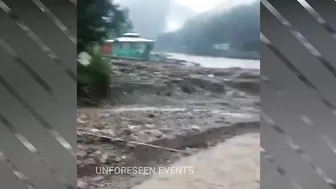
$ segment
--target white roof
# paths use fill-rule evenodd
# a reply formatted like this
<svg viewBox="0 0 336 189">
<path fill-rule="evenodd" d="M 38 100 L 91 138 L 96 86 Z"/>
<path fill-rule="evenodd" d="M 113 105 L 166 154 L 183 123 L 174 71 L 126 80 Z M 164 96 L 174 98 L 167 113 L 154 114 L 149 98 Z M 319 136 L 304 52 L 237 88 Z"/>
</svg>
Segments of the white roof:
<svg viewBox="0 0 336 189">
<path fill-rule="evenodd" d="M 125 37 L 139 37 L 141 36 L 137 33 L 126 33 L 121 36 Z"/>
<path fill-rule="evenodd" d="M 108 40 L 105 42 L 109 42 L 111 43 L 116 41 L 121 42 L 153 42 L 153 40 L 152 40 L 141 38 L 139 34 L 137 33 L 127 33 L 123 34 L 121 37 L 114 39 Z"/>
<path fill-rule="evenodd" d="M 138 37 L 119 37 L 121 38 L 117 38 L 112 40 L 108 40 L 105 42 L 116 42 L 114 41 L 123 42 L 153 42 L 153 40 L 150 40 Z"/>
</svg>

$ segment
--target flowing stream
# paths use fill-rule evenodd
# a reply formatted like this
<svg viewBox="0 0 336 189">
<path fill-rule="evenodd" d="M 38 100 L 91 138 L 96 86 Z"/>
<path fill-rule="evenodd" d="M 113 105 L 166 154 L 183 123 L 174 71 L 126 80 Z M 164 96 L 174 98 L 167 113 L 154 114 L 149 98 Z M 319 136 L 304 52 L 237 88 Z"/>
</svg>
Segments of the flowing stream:
<svg viewBox="0 0 336 189">
<path fill-rule="evenodd" d="M 203 67 L 210 68 L 228 68 L 235 67 L 253 69 L 260 69 L 260 60 L 255 60 L 239 59 L 225 58 L 205 57 L 201 56 L 197 56 L 182 54 L 173 53 L 169 53 L 173 59 L 176 59 L 183 60 L 191 62 L 198 63 Z"/>
</svg>

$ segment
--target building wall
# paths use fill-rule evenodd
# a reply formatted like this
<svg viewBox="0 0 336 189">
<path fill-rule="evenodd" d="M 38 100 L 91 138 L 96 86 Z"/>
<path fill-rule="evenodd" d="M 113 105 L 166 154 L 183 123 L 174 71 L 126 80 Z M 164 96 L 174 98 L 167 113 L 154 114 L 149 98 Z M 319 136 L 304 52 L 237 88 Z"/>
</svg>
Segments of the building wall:
<svg viewBox="0 0 336 189">
<path fill-rule="evenodd" d="M 125 42 L 123 43 L 114 43 L 112 47 L 114 55 L 122 57 L 135 58 L 144 59 L 149 56 L 146 53 L 146 48 L 147 48 L 145 43 L 129 43 Z"/>
</svg>

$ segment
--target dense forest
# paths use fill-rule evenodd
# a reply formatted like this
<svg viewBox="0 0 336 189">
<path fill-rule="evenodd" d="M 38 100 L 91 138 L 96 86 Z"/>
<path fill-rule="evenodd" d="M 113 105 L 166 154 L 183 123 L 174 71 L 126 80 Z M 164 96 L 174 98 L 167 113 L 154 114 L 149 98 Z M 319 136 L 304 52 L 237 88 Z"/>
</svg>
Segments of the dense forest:
<svg viewBox="0 0 336 189">
<path fill-rule="evenodd" d="M 258 58 L 259 56 L 259 50 L 260 14 L 259 1 L 254 2 L 256 3 L 236 7 L 228 11 L 224 11 L 214 10 L 200 14 L 187 20 L 184 24 L 182 28 L 176 31 L 162 34 L 158 36 L 156 43 L 156 51 L 162 51 L 179 52 L 183 53 L 212 56 Z M 220 49 L 213 47 L 218 44 L 226 44 L 230 47 L 227 49 Z"/>
</svg>

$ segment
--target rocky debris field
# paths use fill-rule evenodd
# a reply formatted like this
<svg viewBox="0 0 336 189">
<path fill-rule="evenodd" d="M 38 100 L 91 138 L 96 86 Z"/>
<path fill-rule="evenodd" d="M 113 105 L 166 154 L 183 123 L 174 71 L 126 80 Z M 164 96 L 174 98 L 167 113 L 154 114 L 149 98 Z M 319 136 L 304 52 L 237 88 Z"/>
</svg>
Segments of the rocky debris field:
<svg viewBox="0 0 336 189">
<path fill-rule="evenodd" d="M 223 142 L 232 137 L 246 133 L 259 133 L 259 107 L 260 103 L 259 90 L 260 70 L 230 68 L 232 69 L 212 69 L 193 66 L 185 66 L 169 64 L 160 64 L 140 62 L 120 63 L 115 62 L 112 66 L 113 74 L 116 82 L 111 86 L 111 101 L 107 102 L 100 107 L 91 108 L 85 107 L 78 107 L 78 151 L 77 155 L 78 179 L 78 189 L 126 189 L 131 188 L 149 179 L 152 175 L 102 175 L 96 174 L 96 167 L 148 166 L 153 167 L 168 166 L 185 156 L 189 156 L 205 149 Z"/>
<path fill-rule="evenodd" d="M 170 106 L 174 100 L 186 100 L 186 102 L 196 100 L 200 101 L 202 99 L 209 101 L 212 99 L 221 100 L 226 96 L 233 96 L 243 98 L 250 95 L 258 96 L 260 89 L 260 70 L 235 68 L 227 69 L 218 69 L 204 68 L 196 66 L 184 66 L 172 64 L 164 64 L 146 63 L 142 62 L 140 63 L 115 63 L 112 68 L 116 79 L 119 82 L 112 86 L 113 95 L 117 97 L 124 97 L 123 103 L 139 103 L 140 100 L 145 101 L 145 99 L 138 99 L 146 95 L 150 95 L 154 100 L 161 101 L 156 103 L 151 102 L 151 104 L 155 104 L 162 105 L 163 102 L 167 102 Z M 123 99 L 117 98 L 119 100 Z"/>
</svg>

